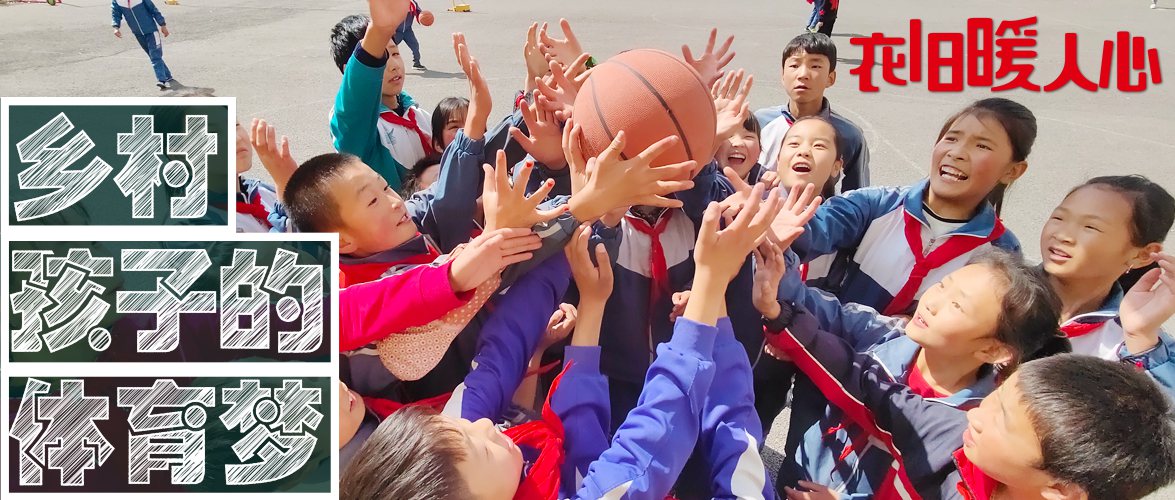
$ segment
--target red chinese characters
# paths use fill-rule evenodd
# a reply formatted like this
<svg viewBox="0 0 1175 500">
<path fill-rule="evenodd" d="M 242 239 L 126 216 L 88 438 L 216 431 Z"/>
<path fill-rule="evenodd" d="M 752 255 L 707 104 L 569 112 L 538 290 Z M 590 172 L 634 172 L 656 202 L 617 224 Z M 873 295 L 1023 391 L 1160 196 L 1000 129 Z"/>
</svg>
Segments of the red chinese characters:
<svg viewBox="0 0 1175 500">
<path fill-rule="evenodd" d="M 1032 81 L 1037 56 L 1037 17 L 1014 20 L 1005 20 L 998 23 L 989 18 L 968 18 L 965 33 L 931 32 L 924 37 L 922 20 L 912 19 L 909 26 L 908 52 L 902 53 L 908 39 L 873 32 L 870 36 L 850 38 L 850 44 L 862 47 L 863 53 L 861 64 L 848 72 L 858 77 L 860 90 L 867 92 L 881 91 L 874 79 L 873 67 L 880 63 L 882 80 L 887 84 L 900 86 L 923 81 L 923 57 L 926 61 L 925 76 L 928 89 L 934 92 L 958 92 L 967 87 L 988 87 L 995 92 L 1016 89 L 1052 92 L 1071 83 L 1090 92 L 1111 88 L 1111 79 L 1120 92 L 1138 92 L 1162 82 L 1161 68 L 1157 50 L 1145 48 L 1145 38 L 1123 31 L 1117 33 L 1115 39 L 1103 41 L 1101 60 L 1096 82 L 1085 75 L 1079 65 L 1077 34 L 1068 32 L 1064 38 L 1064 61 L 1060 74 L 1044 86 Z M 898 73 L 904 69 L 905 78 Z"/>
</svg>

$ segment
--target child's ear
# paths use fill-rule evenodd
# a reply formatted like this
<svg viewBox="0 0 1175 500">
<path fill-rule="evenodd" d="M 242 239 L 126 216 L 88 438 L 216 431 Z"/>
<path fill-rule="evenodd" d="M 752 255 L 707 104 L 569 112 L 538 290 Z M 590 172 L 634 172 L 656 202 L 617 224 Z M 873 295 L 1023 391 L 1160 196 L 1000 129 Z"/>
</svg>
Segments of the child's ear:
<svg viewBox="0 0 1175 500">
<path fill-rule="evenodd" d="M 1053 482 L 1044 487 L 1041 491 L 1041 497 L 1047 500 L 1088 500 L 1088 494 L 1084 489 L 1077 485 L 1071 483 Z"/>
<path fill-rule="evenodd" d="M 1129 262 L 1130 269 L 1137 269 L 1151 265 L 1155 260 L 1153 256 L 1154 253 L 1162 252 L 1163 248 L 1162 244 L 1158 242 L 1152 242 L 1137 250 L 1134 256 L 1132 256 Z"/>
<path fill-rule="evenodd" d="M 346 255 L 356 252 L 358 250 L 358 246 L 354 240 L 350 238 L 347 232 L 343 231 L 339 231 L 339 255 Z"/>
<path fill-rule="evenodd" d="M 1007 185 L 1010 185 L 1024 174 L 1028 168 L 1028 164 L 1026 160 L 1022 160 L 1022 161 L 1014 163 L 1002 177 L 1001 176 L 1000 182 Z"/>
<path fill-rule="evenodd" d="M 827 87 L 831 87 L 835 84 L 836 80 L 836 71 L 832 70 L 829 72 L 828 83 Z"/>
<path fill-rule="evenodd" d="M 837 159 L 834 163 L 831 178 L 838 178 L 843 172 L 844 163 L 843 159 Z"/>
<path fill-rule="evenodd" d="M 1013 359 L 1012 350 L 1007 344 L 994 339 L 989 339 L 988 345 L 975 354 L 983 363 L 994 365 L 999 365 L 1008 363 Z"/>
</svg>

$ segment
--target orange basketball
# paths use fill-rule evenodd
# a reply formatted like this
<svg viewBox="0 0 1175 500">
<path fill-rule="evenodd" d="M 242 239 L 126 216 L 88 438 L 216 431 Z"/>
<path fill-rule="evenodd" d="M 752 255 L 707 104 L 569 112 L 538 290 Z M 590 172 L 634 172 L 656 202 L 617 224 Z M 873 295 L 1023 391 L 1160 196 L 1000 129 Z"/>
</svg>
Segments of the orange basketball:
<svg viewBox="0 0 1175 500">
<path fill-rule="evenodd" d="M 432 25 L 435 20 L 435 16 L 431 11 L 423 10 L 419 15 L 418 19 L 421 25 L 428 27 Z"/>
<path fill-rule="evenodd" d="M 610 144 L 618 131 L 623 130 L 627 137 L 624 158 L 634 157 L 652 144 L 668 136 L 678 136 L 682 141 L 656 159 L 651 165 L 661 166 L 695 159 L 701 167 L 710 161 L 713 150 L 716 127 L 716 114 L 710 92 L 697 72 L 685 62 L 664 51 L 649 49 L 636 49 L 616 55 L 594 68 L 577 95 L 573 112 L 574 120 L 583 130 L 582 146 L 586 157 L 596 156 Z"/>
</svg>

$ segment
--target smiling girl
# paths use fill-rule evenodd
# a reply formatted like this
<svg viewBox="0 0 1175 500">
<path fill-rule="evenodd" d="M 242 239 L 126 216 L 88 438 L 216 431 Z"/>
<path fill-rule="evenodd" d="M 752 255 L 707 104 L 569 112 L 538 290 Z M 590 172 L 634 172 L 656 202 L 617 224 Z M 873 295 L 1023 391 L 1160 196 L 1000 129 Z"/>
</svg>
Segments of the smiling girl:
<svg viewBox="0 0 1175 500">
<path fill-rule="evenodd" d="M 1037 134 L 1036 120 L 1031 111 L 1016 102 L 998 97 L 975 102 L 946 120 L 932 151 L 929 177 L 910 186 L 863 188 L 831 199 L 821 207 L 792 247 L 804 263 L 837 251 L 849 256 L 848 268 L 839 282 L 829 282 L 823 286 L 843 301 L 861 303 L 890 314 L 908 314 L 914 310 L 917 300 L 931 285 L 964 266 L 974 253 L 992 246 L 1019 253 L 1020 244 L 997 217 L 1006 188 L 1028 170 L 1027 158 Z"/>
</svg>

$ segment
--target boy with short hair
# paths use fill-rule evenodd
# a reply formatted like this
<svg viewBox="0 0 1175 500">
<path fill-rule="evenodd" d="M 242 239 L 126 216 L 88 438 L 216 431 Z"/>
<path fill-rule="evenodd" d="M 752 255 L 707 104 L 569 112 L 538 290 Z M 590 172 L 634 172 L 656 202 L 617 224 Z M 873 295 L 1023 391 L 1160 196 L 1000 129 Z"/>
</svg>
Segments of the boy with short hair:
<svg viewBox="0 0 1175 500">
<path fill-rule="evenodd" d="M 1061 354 L 1025 363 L 977 407 L 967 412 L 923 399 L 906 386 L 892 382 L 876 359 L 857 352 L 842 339 L 817 329 L 813 316 L 788 306 L 779 335 L 768 335 L 771 346 L 791 359 L 838 406 L 895 457 L 895 467 L 876 493 L 878 497 L 918 494 L 926 498 L 988 499 L 993 498 L 1106 499 L 1140 498 L 1175 480 L 1175 430 L 1168 415 L 1172 404 L 1155 383 L 1129 363 L 1117 363 L 1079 355 Z M 817 484 L 822 478 L 813 478 L 803 488 L 820 493 L 834 493 Z M 803 493 L 789 486 L 785 490 L 789 497 Z"/>
<path fill-rule="evenodd" d="M 829 37 L 819 33 L 804 33 L 792 39 L 784 49 L 782 59 L 782 82 L 790 100 L 783 105 L 763 108 L 756 111 L 755 116 L 762 127 L 761 140 L 762 152 L 758 162 L 767 170 L 775 171 L 782 140 L 791 124 L 796 120 L 805 116 L 820 115 L 832 122 L 843 144 L 843 176 L 840 182 L 838 192 L 843 192 L 869 185 L 869 164 L 868 148 L 861 129 L 849 120 L 831 109 L 829 101 L 824 95 L 827 88 L 833 86 L 836 80 L 837 53 L 835 45 Z"/>
<path fill-rule="evenodd" d="M 173 78 L 168 67 L 163 60 L 162 51 L 162 39 L 159 34 L 166 38 L 170 34 L 164 17 L 151 0 L 112 0 L 112 12 L 114 35 L 118 38 L 122 38 L 121 27 L 123 17 L 142 48 L 150 58 L 154 71 L 159 89 L 164 90 L 170 89 Z"/>
<path fill-rule="evenodd" d="M 393 35 L 407 14 L 392 10 L 393 3 L 372 1 L 370 5 L 372 17 L 357 15 L 347 16 L 334 27 L 331 34 L 332 56 L 343 76 L 336 97 L 329 128 L 336 151 L 356 155 L 383 177 L 393 189 L 399 191 L 408 176 L 408 168 L 432 152 L 431 114 L 416 104 L 412 97 L 404 91 L 405 71 L 398 45 L 392 42 Z M 471 138 L 479 140 L 471 131 L 466 131 Z"/>
</svg>

